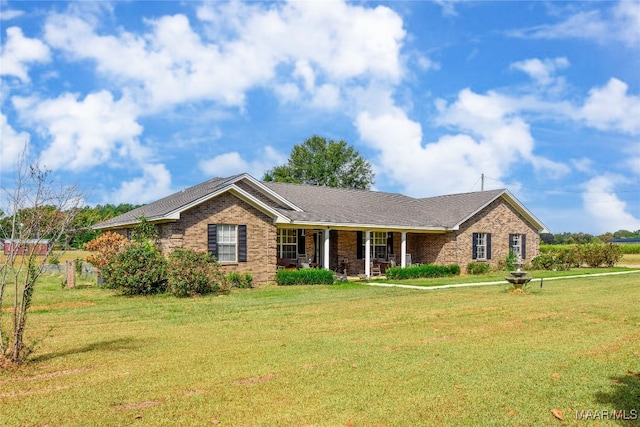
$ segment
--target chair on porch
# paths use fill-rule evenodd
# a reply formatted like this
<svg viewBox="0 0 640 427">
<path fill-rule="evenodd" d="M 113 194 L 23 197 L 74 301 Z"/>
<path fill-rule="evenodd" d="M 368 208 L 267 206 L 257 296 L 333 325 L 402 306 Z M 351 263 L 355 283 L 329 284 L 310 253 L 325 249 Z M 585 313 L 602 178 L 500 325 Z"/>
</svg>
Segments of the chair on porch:
<svg viewBox="0 0 640 427">
<path fill-rule="evenodd" d="M 396 265 L 396 258 L 394 254 L 389 254 L 388 257 L 389 267 L 395 267 Z"/>
<path fill-rule="evenodd" d="M 406 262 L 406 267 L 409 267 L 413 265 L 412 262 L 412 258 L 411 254 L 407 253 L 406 256 L 405 260 Z"/>
<path fill-rule="evenodd" d="M 307 254 L 299 254 L 297 260 L 298 268 L 310 268 L 309 261 L 309 260 L 306 255 Z"/>
<path fill-rule="evenodd" d="M 370 268 L 371 276 L 381 276 L 382 274 L 380 265 L 377 263 L 371 262 L 370 264 Z"/>
</svg>

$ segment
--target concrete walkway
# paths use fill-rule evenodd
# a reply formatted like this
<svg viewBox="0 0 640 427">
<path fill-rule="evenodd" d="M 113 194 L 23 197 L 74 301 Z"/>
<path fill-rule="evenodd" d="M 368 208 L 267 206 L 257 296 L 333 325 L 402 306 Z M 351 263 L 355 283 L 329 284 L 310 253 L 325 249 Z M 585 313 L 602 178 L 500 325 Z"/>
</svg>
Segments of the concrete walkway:
<svg viewBox="0 0 640 427">
<path fill-rule="evenodd" d="M 370 286 L 389 287 L 423 290 L 432 290 L 463 287 L 493 285 L 508 285 L 505 279 L 501 281 L 472 283 L 467 283 L 444 285 L 424 286 L 408 285 L 385 283 L 373 283 L 375 282 L 362 283 Z M 635 270 L 632 271 L 600 273 L 580 275 L 566 276 L 543 278 L 533 278 L 530 284 L 540 283 L 540 280 L 547 281 L 566 279 L 594 277 L 631 274 L 640 273 L 640 270 Z"/>
</svg>

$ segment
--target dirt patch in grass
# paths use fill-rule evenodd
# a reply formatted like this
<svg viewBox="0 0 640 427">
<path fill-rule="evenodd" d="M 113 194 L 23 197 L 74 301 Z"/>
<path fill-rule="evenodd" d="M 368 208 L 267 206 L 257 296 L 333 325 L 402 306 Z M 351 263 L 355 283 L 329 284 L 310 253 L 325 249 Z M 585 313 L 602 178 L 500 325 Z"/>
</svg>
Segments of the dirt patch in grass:
<svg viewBox="0 0 640 427">
<path fill-rule="evenodd" d="M 69 388 L 68 386 L 55 386 L 57 387 L 45 388 L 41 388 L 34 390 L 26 390 L 4 393 L 0 393 L 0 398 L 21 397 L 36 394 L 46 393 L 56 391 L 63 390 Z"/>
<path fill-rule="evenodd" d="M 268 373 L 261 376 L 250 377 L 235 381 L 231 384 L 236 385 L 243 386 L 247 386 L 259 383 L 263 383 L 269 381 L 274 378 L 273 374 Z"/>
</svg>

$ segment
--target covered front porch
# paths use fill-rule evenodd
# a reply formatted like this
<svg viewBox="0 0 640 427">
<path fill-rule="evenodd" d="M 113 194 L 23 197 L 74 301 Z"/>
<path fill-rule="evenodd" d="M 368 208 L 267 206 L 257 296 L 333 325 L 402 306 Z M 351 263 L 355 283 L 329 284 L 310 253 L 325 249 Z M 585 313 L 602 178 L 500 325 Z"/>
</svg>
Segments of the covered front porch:
<svg viewBox="0 0 640 427">
<path fill-rule="evenodd" d="M 447 240 L 445 232 L 419 232 L 403 230 L 331 228 L 304 228 L 284 227 L 277 230 L 277 260 L 278 268 L 324 268 L 345 276 L 356 276 L 363 275 L 370 277 L 384 274 L 387 268 L 396 266 L 405 267 L 415 264 L 433 263 L 438 261 L 445 248 Z"/>
</svg>

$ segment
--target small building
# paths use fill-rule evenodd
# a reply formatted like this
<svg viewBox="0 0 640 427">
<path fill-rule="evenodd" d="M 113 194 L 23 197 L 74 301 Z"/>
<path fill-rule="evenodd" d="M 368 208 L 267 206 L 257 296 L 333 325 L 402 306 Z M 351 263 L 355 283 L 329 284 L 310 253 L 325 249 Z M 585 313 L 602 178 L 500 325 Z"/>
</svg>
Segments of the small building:
<svg viewBox="0 0 640 427">
<path fill-rule="evenodd" d="M 640 244 L 640 238 L 613 238 L 608 241 L 608 243 L 615 244 Z"/>
<path fill-rule="evenodd" d="M 526 263 L 539 253 L 539 233 L 547 231 L 546 227 L 506 189 L 423 198 L 416 198 L 393 193 L 259 181 L 246 173 L 226 178 L 215 178 L 98 224 L 93 228 L 117 232 L 127 237 L 142 217 L 157 225 L 160 235 L 159 242 L 165 254 L 178 247 L 211 252 L 226 271 L 252 272 L 256 284 L 272 282 L 278 268 L 319 267 L 350 275 L 363 274 L 369 276 L 375 265 L 404 267 L 413 264 L 458 264 L 464 270 L 469 262 L 481 262 L 496 267 L 512 250 Z"/>
<path fill-rule="evenodd" d="M 32 253 L 36 255 L 45 255 L 51 250 L 52 242 L 48 239 L 28 239 L 24 240 L 14 239 L 5 239 L 3 242 L 3 249 L 5 255 L 13 254 L 18 255 L 30 254 Z"/>
</svg>

